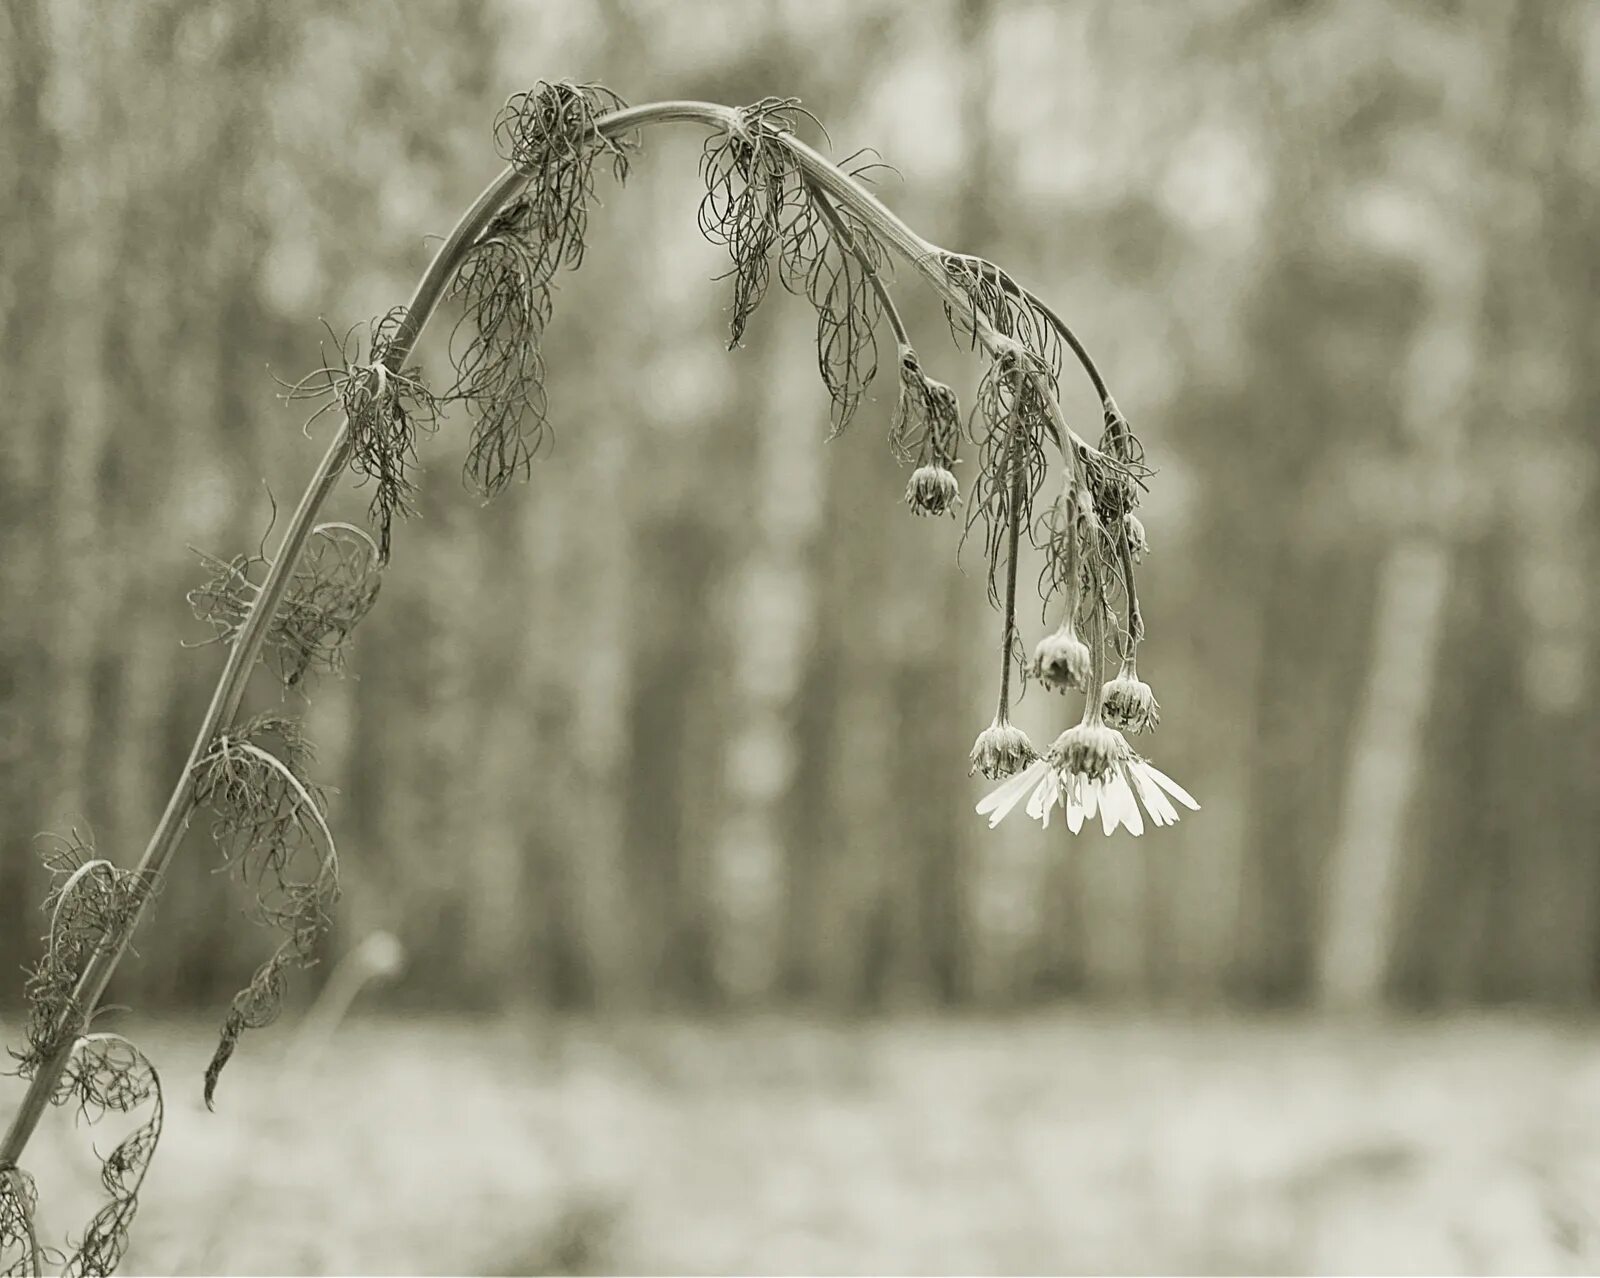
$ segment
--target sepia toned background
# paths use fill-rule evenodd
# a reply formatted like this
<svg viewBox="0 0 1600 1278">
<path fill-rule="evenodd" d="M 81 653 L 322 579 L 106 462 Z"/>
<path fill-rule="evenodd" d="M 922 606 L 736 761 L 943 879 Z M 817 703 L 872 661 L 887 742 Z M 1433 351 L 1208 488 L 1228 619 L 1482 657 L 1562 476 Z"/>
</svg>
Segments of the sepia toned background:
<svg viewBox="0 0 1600 1278">
<path fill-rule="evenodd" d="M 1600 1262 L 1600 1053 L 1600 714 L 1595 710 L 1600 378 L 1600 11 L 1580 0 L 726 2 L 219 4 L 8 0 L 0 32 L 0 971 L 0 1025 L 10 1039 L 43 924 L 36 834 L 78 828 L 121 864 L 136 861 L 167 797 L 222 662 L 183 597 L 207 575 L 194 551 L 248 553 L 296 498 L 326 438 L 275 395 L 320 360 L 319 343 L 404 301 L 439 236 L 498 168 L 489 126 L 506 96 L 542 77 L 602 81 L 632 102 L 797 95 L 829 128 L 834 156 L 877 147 L 882 197 L 932 241 L 996 259 L 1058 308 L 1092 348 L 1153 461 L 1142 661 L 1164 715 L 1148 753 L 1203 803 L 1176 828 L 1110 839 L 977 818 L 965 754 L 992 712 L 996 618 L 957 522 L 914 520 L 886 445 L 893 378 L 831 442 L 807 305 L 774 289 L 739 350 L 726 351 L 726 255 L 696 233 L 698 133 L 653 129 L 626 187 L 603 186 L 582 271 L 563 278 L 546 347 L 555 448 L 489 506 L 461 486 L 464 417 L 425 445 L 421 495 L 344 676 L 287 695 L 263 676 L 250 704 L 305 715 L 332 801 L 345 887 L 327 963 L 297 982 L 294 1013 L 377 932 L 401 944 L 351 1023 L 318 1039 L 291 1024 L 248 1038 L 209 1118 L 197 1094 L 212 1024 L 270 947 L 197 829 L 109 996 L 168 1078 L 171 1116 L 129 1262 L 183 1270 L 1198 1271 L 1591 1268 Z M 905 269 L 898 294 L 925 363 L 969 402 L 978 364 Z M 62 1124 L 38 1168 L 48 1207 L 94 1174 Z M 1038 744 L 1069 723 L 1067 704 L 1032 688 L 1017 717 Z M 446 313 L 421 347 L 436 384 L 448 384 Z M 1099 428 L 1087 386 L 1063 404 L 1083 434 Z M 368 496 L 346 486 L 332 509 L 359 522 Z"/>
</svg>

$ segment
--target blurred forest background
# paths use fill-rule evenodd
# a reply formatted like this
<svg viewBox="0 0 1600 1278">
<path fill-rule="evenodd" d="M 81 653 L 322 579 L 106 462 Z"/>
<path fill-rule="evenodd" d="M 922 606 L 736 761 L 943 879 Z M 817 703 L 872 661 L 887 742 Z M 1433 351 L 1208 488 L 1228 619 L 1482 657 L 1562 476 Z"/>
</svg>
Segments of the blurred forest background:
<svg viewBox="0 0 1600 1278">
<path fill-rule="evenodd" d="M 292 380 L 317 363 L 321 316 L 340 332 L 405 300 L 438 235 L 498 168 L 488 126 L 508 93 L 540 77 L 602 80 L 632 101 L 797 94 L 830 127 L 836 156 L 870 144 L 900 169 L 883 196 L 936 242 L 996 258 L 1058 307 L 1088 340 L 1159 469 L 1148 504 L 1146 661 L 1165 719 L 1148 752 L 1205 804 L 1174 830 L 1110 840 L 976 818 L 965 753 L 991 713 L 993 632 L 976 554 L 957 567 L 958 524 L 913 519 L 884 441 L 894 382 L 832 443 L 804 303 L 774 291 L 742 349 L 726 352 L 724 255 L 695 233 L 697 131 L 654 129 L 626 189 L 605 188 L 583 270 L 564 280 L 547 347 L 555 451 L 487 508 L 460 485 L 464 416 L 427 445 L 420 516 L 397 528 L 395 557 L 346 678 L 317 680 L 305 707 L 346 868 L 335 949 L 386 927 L 410 955 L 396 999 L 455 1008 L 1008 1007 L 1071 996 L 1152 1004 L 1593 1003 L 1600 992 L 1600 714 L 1595 713 L 1600 185 L 1600 9 L 1577 0 L 1034 2 L 678 4 L 225 5 L 166 0 L 116 6 L 9 0 L 0 19 L 0 385 L 0 968 L 15 974 L 39 945 L 37 832 L 83 827 L 119 862 L 136 860 L 174 780 L 222 659 L 183 598 L 206 575 L 190 546 L 226 556 L 255 548 L 319 456 L 268 373 Z M 136 1006 L 220 1006 L 268 951 L 199 829 L 111 996 Z M 977 364 L 947 339 L 936 303 L 902 270 L 901 300 L 926 362 L 969 402 Z M 1019 716 L 1037 743 L 1066 725 L 1064 703 L 1033 690 Z M 439 385 L 448 314 L 422 347 Z M 334 509 L 360 521 L 368 494 L 345 488 Z M 1067 414 L 1098 430 L 1086 388 Z M 257 706 L 284 700 L 263 677 Z"/>
<path fill-rule="evenodd" d="M 1205 807 L 1136 841 L 978 818 L 966 752 L 992 713 L 996 619 L 955 522 L 913 519 L 883 436 L 895 399 L 890 376 L 836 441 L 813 360 L 811 307 L 776 290 L 729 353 L 724 251 L 696 233 L 698 130 L 653 129 L 625 191 L 603 183 L 584 268 L 563 280 L 546 347 L 555 449 L 489 506 L 463 490 L 464 413 L 425 445 L 421 495 L 344 676 L 286 695 L 263 675 L 247 708 L 305 714 L 332 804 L 346 887 L 325 965 L 293 982 L 300 1009 L 333 971 L 321 1018 L 247 1039 L 209 1119 L 197 1093 L 224 1003 L 272 948 L 198 822 L 110 995 L 174 1086 L 129 1265 L 139 1272 L 1547 1271 L 1600 1266 L 1600 1056 L 1588 1010 L 1600 995 L 1600 719 L 1596 709 L 1600 448 L 1600 7 L 1582 0 L 860 0 L 358 3 L 6 0 L 0 9 L 0 869 L 0 1038 L 16 1043 L 23 975 L 43 932 L 39 831 L 91 830 L 103 855 L 135 862 L 176 778 L 222 661 L 184 599 L 209 574 L 190 547 L 227 557 L 275 540 L 327 437 L 274 395 L 319 362 L 319 343 L 404 301 L 441 235 L 498 168 L 489 125 L 507 96 L 543 77 L 603 81 L 631 100 L 798 95 L 829 127 L 836 157 L 870 144 L 898 168 L 882 195 L 931 240 L 998 260 L 1058 308 L 1090 344 L 1153 461 L 1142 661 L 1165 720 L 1145 750 Z M 52 1114 L 28 1153 L 51 1229 L 77 1227 L 97 1169 L 69 1115 Z M 977 361 L 950 341 L 938 306 L 904 269 L 899 297 L 927 367 L 970 403 Z M 378 933 L 401 939 L 406 967 L 326 1056 L 326 1035 Z M 1064 727 L 1071 705 L 1033 689 L 1017 718 L 1039 744 Z M 446 311 L 421 346 L 433 385 L 448 385 Z M 1098 432 L 1096 401 L 1069 379 L 1068 419 Z M 330 513 L 362 522 L 369 493 L 345 486 Z M 1445 1020 L 1315 1012 L 1455 1009 Z"/>
</svg>

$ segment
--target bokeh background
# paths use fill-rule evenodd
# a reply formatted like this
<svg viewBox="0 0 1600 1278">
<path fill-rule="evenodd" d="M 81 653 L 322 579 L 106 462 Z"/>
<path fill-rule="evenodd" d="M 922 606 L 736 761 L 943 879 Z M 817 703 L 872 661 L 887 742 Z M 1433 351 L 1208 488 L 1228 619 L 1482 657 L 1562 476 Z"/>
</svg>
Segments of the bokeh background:
<svg viewBox="0 0 1600 1278">
<path fill-rule="evenodd" d="M 128 1262 L 134 1271 L 1586 1271 L 1600 1264 L 1600 838 L 1596 483 L 1600 452 L 1600 9 L 1581 0 L 846 0 L 218 4 L 7 0 L 0 19 L 0 971 L 0 1028 L 15 1039 L 22 981 L 43 929 L 36 834 L 77 828 L 130 865 L 154 826 L 222 662 L 183 597 L 207 575 L 191 550 L 249 552 L 321 454 L 275 386 L 316 366 L 320 339 L 404 302 L 439 236 L 498 168 L 489 125 L 507 95 L 541 77 L 602 81 L 631 100 L 798 95 L 829 127 L 836 156 L 871 144 L 900 170 L 880 191 L 927 238 L 996 259 L 1058 307 L 1093 349 L 1153 460 L 1142 667 L 1164 707 L 1150 753 L 1205 809 L 1138 841 L 979 819 L 965 754 L 992 711 L 997 620 L 955 522 L 912 519 L 885 442 L 893 378 L 831 443 L 806 304 L 774 290 L 740 350 L 726 351 L 725 255 L 696 234 L 698 132 L 654 129 L 626 189 L 604 186 L 583 270 L 563 279 L 546 349 L 556 448 L 487 507 L 459 482 L 467 421 L 458 415 L 426 446 L 422 493 L 345 676 L 287 695 L 262 676 L 250 704 L 305 715 L 333 801 L 346 890 L 325 964 L 300 980 L 285 1024 L 247 1039 L 207 1117 L 198 1078 L 225 1002 L 271 948 L 196 829 L 109 1000 L 167 1076 L 170 1116 Z M 57 1121 L 32 1146 L 48 1226 L 68 1229 L 95 1189 L 88 1134 Z M 949 339 L 936 302 L 903 270 L 899 296 L 926 364 L 970 401 L 977 363 Z M 1072 711 L 1035 688 L 1017 717 L 1039 743 Z M 1064 406 L 1092 434 L 1098 405 L 1075 384 Z M 440 386 L 447 313 L 423 347 Z M 368 495 L 346 487 L 332 509 L 359 521 Z"/>
</svg>

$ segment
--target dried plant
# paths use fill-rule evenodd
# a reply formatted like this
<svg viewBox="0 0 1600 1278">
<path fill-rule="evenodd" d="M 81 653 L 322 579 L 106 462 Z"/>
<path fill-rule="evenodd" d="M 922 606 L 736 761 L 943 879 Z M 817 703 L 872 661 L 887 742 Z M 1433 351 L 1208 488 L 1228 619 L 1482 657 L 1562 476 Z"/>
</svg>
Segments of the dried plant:
<svg viewBox="0 0 1600 1278">
<path fill-rule="evenodd" d="M 75 1103 L 81 1123 L 93 1126 L 109 1113 L 128 1115 L 144 1110 L 142 1121 L 102 1158 L 101 1182 L 110 1199 L 92 1218 L 67 1259 L 62 1272 L 68 1275 L 100 1275 L 113 1273 L 128 1247 L 129 1229 L 138 1206 L 138 1195 L 160 1138 L 165 1113 L 159 1076 L 146 1057 L 125 1038 L 111 1033 L 91 1033 L 78 1038 L 53 1100 L 55 1104 Z"/>
<path fill-rule="evenodd" d="M 398 306 L 368 326 L 367 357 L 363 361 L 353 328 L 340 338 L 327 328 L 339 358 L 331 363 L 325 348 L 321 365 L 295 383 L 286 385 L 282 396 L 287 402 L 324 401 L 306 422 L 306 429 L 326 414 L 337 410 L 343 414 L 350 443 L 349 471 L 361 482 L 371 480 L 376 485 L 368 513 L 378 529 L 379 558 L 388 561 L 393 517 L 409 515 L 412 486 L 409 473 L 416 460 L 417 433 L 431 433 L 438 425 L 439 404 L 422 382 L 420 368 L 390 368 L 389 354 L 406 323 L 407 311 Z"/>
<path fill-rule="evenodd" d="M 42 1252 L 32 1223 L 37 1203 L 37 1191 L 31 1175 L 14 1167 L 0 1169 L 0 1274 L 8 1278 L 20 1278 L 41 1273 Z"/>
<path fill-rule="evenodd" d="M 325 799 L 303 775 L 314 754 L 296 721 L 261 714 L 235 732 L 221 734 L 198 768 L 194 800 L 213 814 L 212 832 L 226 863 L 252 892 L 256 920 L 285 934 L 285 939 L 234 999 L 205 1078 L 205 1100 L 210 1106 L 218 1079 L 245 1029 L 265 1028 L 280 1014 L 288 970 L 314 962 L 315 946 L 331 922 L 330 910 L 339 895 L 337 852 L 324 815 Z"/>
<path fill-rule="evenodd" d="M 345 522 L 317 524 L 264 639 L 267 658 L 285 687 L 296 687 L 310 670 L 339 674 L 345 666 L 348 642 L 355 627 L 372 607 L 381 584 L 382 550 L 365 531 Z M 232 643 L 248 619 L 269 561 L 262 549 L 251 556 L 237 556 L 226 562 L 204 551 L 195 552 L 213 575 L 187 595 L 197 618 L 210 624 L 215 632 L 210 642 Z"/>
<path fill-rule="evenodd" d="M 450 345 L 457 378 L 447 398 L 464 401 L 475 419 L 465 469 L 469 483 L 488 497 L 528 470 L 547 438 L 541 340 L 553 309 L 552 282 L 559 269 L 575 270 L 582 264 L 598 163 L 606 158 L 616 181 L 625 181 L 632 139 L 625 133 L 613 135 L 596 127 L 601 118 L 620 112 L 623 100 L 601 86 L 541 82 L 532 90 L 512 96 L 494 124 L 499 154 L 512 165 L 507 191 L 498 193 L 489 223 L 466 243 L 461 261 L 451 264 L 451 293 L 462 309 Z"/>
<path fill-rule="evenodd" d="M 44 954 L 27 979 L 31 1010 L 25 1045 L 12 1052 L 30 1087 L 0 1145 L 0 1260 L 8 1274 L 37 1272 L 46 1258 L 78 1273 L 107 1272 L 119 1259 L 161 1123 L 161 1095 L 153 1068 L 124 1039 L 88 1031 L 99 1002 L 192 818 L 204 810 L 225 864 L 250 890 L 257 919 L 283 938 L 229 1008 L 203 1087 L 207 1104 L 242 1034 L 276 1017 L 290 971 L 314 961 L 339 889 L 324 792 L 308 779 L 311 750 L 296 722 L 274 714 L 236 723 L 248 678 L 264 660 L 287 688 L 301 686 L 310 671 L 340 672 L 352 632 L 375 602 L 397 519 L 409 512 L 419 437 L 434 432 L 446 407 L 460 401 L 472 419 L 464 469 L 468 483 L 489 496 L 526 473 L 549 435 L 542 346 L 557 274 L 581 267 L 601 170 L 623 182 L 645 127 L 679 121 L 705 128 L 699 229 L 730 255 L 730 346 L 738 346 L 774 277 L 815 309 L 815 357 L 837 435 L 859 410 L 879 370 L 883 326 L 895 342 L 896 401 L 887 425 L 890 449 L 913 470 L 904 495 L 914 514 L 964 513 L 964 541 L 982 542 L 989 599 L 1002 616 L 998 710 L 971 750 L 971 767 L 1002 783 L 977 806 L 994 823 L 1019 804 L 1046 823 L 1059 805 L 1074 832 L 1098 815 L 1107 833 L 1176 820 L 1173 800 L 1195 807 L 1188 793 L 1132 751 L 1121 731 L 1151 731 L 1160 716 L 1135 662 L 1145 631 L 1133 574 L 1147 544 L 1135 511 L 1151 473 L 1138 440 L 1080 340 L 1050 307 L 991 261 L 945 250 L 916 234 L 865 187 L 879 161 L 867 150 L 835 163 L 799 136 L 816 122 L 790 97 L 734 108 L 683 100 L 632 108 L 601 86 L 542 82 L 509 100 L 493 128 L 506 167 L 445 238 L 408 304 L 326 343 L 318 367 L 283 390 L 288 401 L 315 403 L 306 430 L 325 416 L 340 421 L 274 553 L 201 558 L 210 575 L 189 600 L 227 655 L 218 685 L 163 817 L 135 869 L 118 868 L 77 835 L 51 843 L 45 857 L 54 876 Z M 44 1108 L 75 1099 L 85 1117 L 148 1108 L 144 1122 L 107 1157 L 103 1179 L 110 1198 L 70 1256 L 43 1249 L 34 1234 L 34 1184 L 18 1163 Z M 895 262 L 935 291 L 955 337 L 987 361 L 965 424 L 953 392 L 926 371 L 891 292 Z M 1049 689 L 1083 693 L 1082 718 L 1041 754 L 1010 720 L 1011 702 L 1030 672 Z M 1025 540 L 1043 554 L 1039 597 L 1060 619 L 1026 662 L 1016 595 Z M 452 387 L 434 395 L 410 355 L 440 305 L 455 307 Z M 1070 428 L 1059 402 L 1069 352 L 1099 398 L 1104 423 L 1094 444 Z M 344 474 L 372 486 L 369 534 L 347 523 L 316 523 L 319 510 Z M 966 445 L 966 493 L 955 475 Z M 1055 500 L 1040 506 L 1054 467 Z"/>
</svg>

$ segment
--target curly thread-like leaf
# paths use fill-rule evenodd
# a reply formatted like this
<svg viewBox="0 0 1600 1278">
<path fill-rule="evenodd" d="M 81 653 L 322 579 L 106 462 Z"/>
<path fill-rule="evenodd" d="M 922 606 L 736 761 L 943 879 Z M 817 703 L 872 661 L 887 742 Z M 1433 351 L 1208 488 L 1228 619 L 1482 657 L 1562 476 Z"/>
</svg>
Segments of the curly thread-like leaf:
<svg viewBox="0 0 1600 1278">
<path fill-rule="evenodd" d="M 258 921 L 285 933 L 286 939 L 233 1000 L 205 1080 L 205 1100 L 210 1106 L 218 1079 L 244 1030 L 265 1027 L 279 1014 L 288 970 L 313 963 L 316 946 L 331 922 L 329 912 L 339 893 L 337 853 L 325 819 L 322 792 L 302 778 L 312 754 L 297 722 L 265 714 L 241 726 L 236 732 L 222 735 L 196 769 L 196 801 L 214 814 L 212 831 L 228 865 L 252 891 Z M 267 750 L 262 742 L 277 740 L 278 752 Z"/>
<path fill-rule="evenodd" d="M 381 583 L 383 560 L 379 547 L 366 532 L 348 523 L 330 522 L 314 528 L 279 607 L 269 623 L 263 656 L 287 688 L 298 685 L 308 671 L 343 672 L 350 635 L 374 605 Z M 260 552 L 227 561 L 197 550 L 202 563 L 212 570 L 211 578 L 187 595 L 196 616 L 213 627 L 213 642 L 232 644 L 246 621 L 270 561 Z"/>
<path fill-rule="evenodd" d="M 902 463 L 953 468 L 958 455 L 961 429 L 958 400 L 948 386 L 926 375 L 913 348 L 905 347 L 900 350 L 898 396 L 889 434 L 890 447 Z"/>
<path fill-rule="evenodd" d="M 464 474 L 472 487 L 490 497 L 527 472 L 548 438 L 542 338 L 553 309 L 552 281 L 559 269 L 577 270 L 585 253 L 589 207 L 594 199 L 596 162 L 608 156 L 615 179 L 625 181 L 632 140 L 608 138 L 595 129 L 599 118 L 626 105 L 620 97 L 598 85 L 540 82 L 532 90 L 512 96 L 495 123 L 498 149 L 527 179 L 517 196 L 496 215 L 468 253 L 451 284 L 450 295 L 462 308 L 449 343 L 456 379 L 448 398 L 464 401 L 475 419 Z"/>
<path fill-rule="evenodd" d="M 846 428 L 878 370 L 877 329 L 884 316 L 886 292 L 881 277 L 887 263 L 882 247 L 864 223 L 853 214 L 834 207 L 823 194 L 808 186 L 806 210 L 786 229 L 782 277 L 789 290 L 804 293 L 816 312 L 815 344 L 819 371 L 832 402 L 833 428 L 830 439 Z"/>
<path fill-rule="evenodd" d="M 94 1214 L 62 1271 L 71 1278 L 96 1278 L 113 1273 L 127 1251 L 129 1229 L 137 1211 L 139 1192 L 160 1138 L 165 1113 L 159 1076 L 147 1058 L 125 1038 L 117 1034 L 97 1033 L 81 1037 L 53 1098 L 58 1105 L 75 1100 L 81 1121 L 93 1126 L 108 1113 L 130 1114 L 148 1105 L 146 1117 L 102 1159 L 101 1182 L 110 1200 Z"/>
<path fill-rule="evenodd" d="M 350 453 L 349 468 L 360 484 L 370 480 L 376 485 L 368 512 L 378 531 L 379 561 L 388 561 L 393 519 L 411 514 L 414 486 L 410 475 L 417 462 L 416 445 L 418 433 L 432 433 L 438 426 L 440 405 L 423 381 L 420 366 L 390 368 L 389 359 L 409 314 L 402 306 L 369 323 L 366 359 L 354 327 L 340 337 L 325 325 L 338 359 L 330 359 L 325 346 L 320 366 L 295 383 L 286 384 L 282 396 L 286 402 L 325 400 L 307 419 L 306 429 L 328 412 L 341 410 L 349 424 Z"/>
<path fill-rule="evenodd" d="M 781 247 L 786 281 L 794 291 L 812 291 L 808 273 L 827 237 L 810 203 L 800 167 L 784 139 L 804 112 L 797 99 L 770 97 L 740 109 L 727 130 L 706 139 L 699 167 L 706 190 L 697 213 L 698 226 L 709 242 L 727 247 L 732 266 L 725 277 L 733 278 L 733 312 L 730 321 L 730 350 L 740 344 L 749 320 L 768 290 Z"/>
<path fill-rule="evenodd" d="M 33 1179 L 27 1172 L 15 1167 L 0 1168 L 0 1278 L 35 1278 L 42 1273 L 42 1254 L 33 1222 L 37 1204 L 37 1192 Z"/>
<path fill-rule="evenodd" d="M 1019 348 L 1010 348 L 992 362 L 979 385 L 967 428 L 977 453 L 977 470 L 972 482 L 963 540 L 982 525 L 990 602 L 1001 606 L 1003 569 L 1011 555 L 1008 545 L 1012 523 L 1023 529 L 1030 527 L 1034 502 L 1043 485 L 1048 465 L 1043 444 L 1051 428 L 1046 408 L 1031 374 L 1039 369 L 1034 357 Z"/>
<path fill-rule="evenodd" d="M 82 1028 L 85 1012 L 77 1006 L 76 987 L 85 967 L 99 948 L 118 945 L 135 919 L 142 897 L 155 889 L 154 881 L 96 856 L 91 839 L 75 830 L 67 836 L 48 836 L 42 859 L 52 878 L 43 906 L 50 918 L 43 955 L 27 976 L 25 991 L 30 1005 L 25 1050 L 12 1050 L 19 1074 L 28 1078 Z"/>
</svg>

